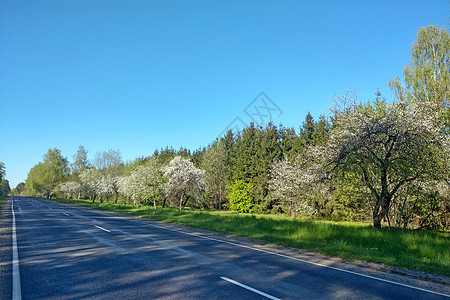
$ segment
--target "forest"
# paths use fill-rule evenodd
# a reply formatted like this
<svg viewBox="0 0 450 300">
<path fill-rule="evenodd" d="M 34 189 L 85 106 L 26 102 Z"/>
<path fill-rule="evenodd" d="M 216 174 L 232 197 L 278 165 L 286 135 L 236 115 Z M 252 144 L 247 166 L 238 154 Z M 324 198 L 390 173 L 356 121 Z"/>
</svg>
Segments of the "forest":
<svg viewBox="0 0 450 300">
<path fill-rule="evenodd" d="M 41 161 L 29 171 L 27 179 L 11 191 L 12 195 L 82 199 L 103 202 L 107 201 L 138 205 L 150 205 L 155 208 L 169 206 L 180 208 L 229 210 L 241 213 L 278 214 L 301 218 L 371 222 L 377 231 L 383 226 L 448 230 L 450 225 L 450 106 L 450 38 L 448 30 L 431 25 L 420 29 L 411 49 L 411 63 L 404 68 L 403 74 L 388 83 L 396 97 L 389 101 L 378 91 L 374 91 L 373 99 L 361 101 L 355 92 L 348 90 L 334 99 L 334 104 L 327 115 L 315 116 L 307 114 L 297 129 L 271 123 L 261 126 L 253 123 L 238 132 L 230 131 L 210 144 L 197 150 L 165 148 L 156 150 L 150 157 L 139 157 L 133 161 L 123 162 L 119 149 L 96 152 L 93 158 L 88 159 L 88 150 L 81 145 L 70 163 L 58 148 L 49 149 Z"/>
</svg>

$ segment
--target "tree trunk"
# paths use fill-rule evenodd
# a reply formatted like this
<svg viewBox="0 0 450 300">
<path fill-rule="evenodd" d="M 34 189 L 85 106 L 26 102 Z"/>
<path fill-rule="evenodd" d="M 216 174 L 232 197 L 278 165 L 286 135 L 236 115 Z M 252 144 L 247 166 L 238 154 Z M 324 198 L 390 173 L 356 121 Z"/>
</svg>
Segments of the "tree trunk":
<svg viewBox="0 0 450 300">
<path fill-rule="evenodd" d="M 290 201 L 290 202 L 291 218 L 294 219 L 295 219 L 295 212 L 294 205 L 293 201 Z"/>
<path fill-rule="evenodd" d="M 387 196 L 385 196 L 385 197 L 377 201 L 377 207 L 374 208 L 373 213 L 373 225 L 375 230 L 377 231 L 381 229 L 381 224 L 382 220 L 387 216 L 389 205 L 390 207 L 391 198 Z"/>
<path fill-rule="evenodd" d="M 181 212 L 183 208 L 183 204 L 184 192 L 182 192 L 181 195 L 179 209 Z"/>
<path fill-rule="evenodd" d="M 373 224 L 374 230 L 378 231 L 381 230 L 381 217 L 380 219 L 379 215 L 374 215 L 373 218 Z"/>
<path fill-rule="evenodd" d="M 157 209 L 156 202 L 156 198 L 153 199 L 154 209 L 156 210 Z"/>
</svg>

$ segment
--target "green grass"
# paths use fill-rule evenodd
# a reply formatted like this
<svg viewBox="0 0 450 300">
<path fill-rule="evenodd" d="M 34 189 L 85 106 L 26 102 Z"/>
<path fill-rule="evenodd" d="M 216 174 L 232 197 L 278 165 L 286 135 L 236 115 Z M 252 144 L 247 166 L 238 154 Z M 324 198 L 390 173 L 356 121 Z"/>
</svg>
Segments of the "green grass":
<svg viewBox="0 0 450 300">
<path fill-rule="evenodd" d="M 395 266 L 434 272 L 450 275 L 450 233 L 434 231 L 418 231 L 393 228 L 384 228 L 379 232 L 374 231 L 371 224 L 323 221 L 299 219 L 292 220 L 286 217 L 269 215 L 239 214 L 231 212 L 186 209 L 180 213 L 176 208 L 160 208 L 154 210 L 152 206 L 137 207 L 132 205 L 116 204 L 108 202 L 102 203 L 85 200 L 75 200 L 57 199 L 58 202 L 78 205 L 97 209 L 111 211 L 149 219 L 173 223 L 259 239 L 285 246 L 294 247 L 327 255 L 354 260 L 370 261 Z"/>
<path fill-rule="evenodd" d="M 3 208 L 2 201 L 4 201 L 6 198 L 6 196 L 0 196 L 0 213 L 2 210 L 2 206 Z"/>
</svg>

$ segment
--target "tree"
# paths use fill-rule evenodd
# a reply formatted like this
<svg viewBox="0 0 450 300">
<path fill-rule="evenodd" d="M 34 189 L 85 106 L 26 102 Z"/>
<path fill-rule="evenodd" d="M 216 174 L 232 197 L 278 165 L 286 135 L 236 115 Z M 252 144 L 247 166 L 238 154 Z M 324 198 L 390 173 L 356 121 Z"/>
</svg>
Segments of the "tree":
<svg viewBox="0 0 450 300">
<path fill-rule="evenodd" d="M 164 197 L 164 189 L 165 179 L 156 158 L 152 158 L 144 165 L 138 166 L 135 170 L 131 172 L 130 176 L 126 177 L 121 183 L 120 190 L 121 193 L 133 200 L 135 204 L 139 202 L 139 204 L 142 202 L 153 201 L 154 209 L 156 209 L 157 199 Z"/>
<path fill-rule="evenodd" d="M 436 112 L 440 114 L 440 120 L 444 125 L 446 131 L 450 131 L 450 106 L 449 102 L 450 96 L 450 34 L 445 28 L 429 25 L 429 26 L 420 28 L 417 35 L 417 40 L 414 42 L 410 51 L 411 55 L 412 65 L 407 65 L 404 69 L 404 83 L 398 77 L 390 82 L 390 86 L 395 92 L 397 98 L 403 100 L 425 102 L 431 102 L 436 104 Z"/>
<path fill-rule="evenodd" d="M 5 165 L 3 162 L 0 162 L 0 180 L 4 178 L 6 174 Z"/>
<path fill-rule="evenodd" d="M 87 155 L 88 151 L 83 147 L 85 146 L 80 145 L 76 155 L 73 156 L 74 163 L 73 161 L 72 165 L 72 169 L 73 173 L 79 174 L 82 170 L 89 168 L 89 162 L 87 158 Z"/>
<path fill-rule="evenodd" d="M 250 213 L 254 212 L 255 205 L 254 200 L 251 194 L 251 190 L 253 189 L 253 185 L 242 180 L 236 180 L 232 185 L 228 186 L 228 193 L 227 197 L 229 201 L 229 206 L 230 210 L 235 211 L 242 213 Z"/>
<path fill-rule="evenodd" d="M 204 176 L 204 172 L 196 167 L 192 162 L 187 159 L 177 156 L 169 162 L 168 166 L 162 168 L 163 174 L 169 178 L 166 187 L 166 194 L 168 197 L 173 196 L 179 196 L 179 209 L 182 210 L 186 204 L 189 196 L 199 197 L 201 192 L 205 189 Z"/>
<path fill-rule="evenodd" d="M 5 164 L 2 162 L 0 162 L 0 196 L 7 196 L 11 190 L 9 185 L 9 181 L 5 179 L 4 178 L 6 174 L 5 168 Z"/>
<path fill-rule="evenodd" d="M 0 196 L 6 196 L 10 193 L 11 189 L 10 188 L 9 181 L 5 179 L 1 179 L 0 182 Z"/>
<path fill-rule="evenodd" d="M 298 155 L 292 162 L 287 158 L 281 161 L 274 163 L 270 171 L 270 177 L 269 186 L 275 197 L 280 198 L 288 204 L 292 219 L 295 219 L 295 211 L 300 211 L 306 214 L 312 215 L 313 210 L 308 200 L 311 198 L 311 192 L 314 190 L 326 191 L 323 186 L 319 186 L 322 173 L 317 172 L 317 168 L 311 159 L 305 155 L 306 151 L 302 152 L 304 153 Z"/>
<path fill-rule="evenodd" d="M 95 154 L 94 163 L 95 168 L 103 173 L 108 173 L 112 175 L 118 175 L 118 171 L 119 167 L 123 165 L 122 158 L 121 154 L 119 150 L 107 150 L 109 151 L 98 152 Z"/>
<path fill-rule="evenodd" d="M 94 202 L 98 194 L 97 183 L 98 178 L 100 175 L 98 171 L 94 168 L 89 168 L 91 169 L 85 169 L 81 171 L 79 176 L 81 184 L 81 189 L 83 194 L 88 195 L 86 196 Z"/>
<path fill-rule="evenodd" d="M 11 194 L 15 196 L 22 196 L 26 195 L 26 189 L 25 184 L 24 182 L 20 182 L 15 188 L 11 190 Z"/>
<path fill-rule="evenodd" d="M 79 196 L 81 192 L 81 186 L 78 182 L 70 181 L 69 182 L 65 182 L 61 183 L 60 184 L 58 187 L 58 191 L 61 193 L 64 198 L 68 199 L 72 199 L 76 196 L 80 197 Z"/>
<path fill-rule="evenodd" d="M 47 150 L 48 151 L 44 156 L 43 162 L 36 165 L 30 170 L 25 183 L 26 184 L 27 192 L 32 195 L 36 195 L 36 193 L 40 193 L 49 198 L 60 183 L 64 181 L 69 172 L 68 163 L 67 159 L 62 156 L 60 150 L 56 148 Z"/>
<path fill-rule="evenodd" d="M 205 181 L 207 185 L 209 193 L 211 193 L 214 199 L 215 204 L 217 209 L 221 209 L 221 205 L 225 202 L 226 198 L 226 187 L 229 181 L 227 166 L 227 155 L 224 143 L 222 141 L 218 141 L 211 146 L 211 147 L 203 156 L 203 162 L 202 166 L 205 172 Z"/>
<path fill-rule="evenodd" d="M 366 192 L 371 201 L 373 225 L 376 230 L 380 229 L 382 220 L 387 216 L 390 207 L 401 187 L 418 182 L 436 181 L 440 178 L 448 178 L 448 162 L 448 138 L 441 129 L 432 103 L 423 102 L 409 103 L 399 101 L 389 104 L 378 95 L 373 104 L 358 104 L 355 97 L 342 97 L 333 110 L 335 125 L 328 145 L 324 147 L 321 154 L 325 157 L 335 174 L 351 174 L 363 184 L 360 192 Z"/>
</svg>

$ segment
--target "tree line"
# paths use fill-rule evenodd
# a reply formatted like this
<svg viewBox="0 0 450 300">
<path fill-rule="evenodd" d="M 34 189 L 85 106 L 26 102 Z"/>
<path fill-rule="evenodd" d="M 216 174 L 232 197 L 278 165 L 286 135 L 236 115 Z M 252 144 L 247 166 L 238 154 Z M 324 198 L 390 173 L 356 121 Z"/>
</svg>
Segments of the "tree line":
<svg viewBox="0 0 450 300">
<path fill-rule="evenodd" d="M 10 192 L 10 187 L 9 182 L 6 178 L 5 180 L 6 171 L 5 164 L 2 162 L 0 162 L 0 197 L 6 197 Z"/>
<path fill-rule="evenodd" d="M 25 182 L 12 191 L 35 196 L 77 198 L 128 203 L 139 205 L 168 206 L 216 209 L 227 209 L 244 213 L 276 213 L 334 220 L 372 220 L 375 229 L 380 229 L 383 222 L 389 226 L 448 229 L 450 220 L 450 172 L 449 137 L 450 111 L 448 101 L 450 94 L 450 38 L 447 30 L 434 26 L 419 29 L 417 40 L 411 48 L 412 64 L 405 67 L 402 80 L 398 77 L 389 83 L 397 98 L 388 102 L 377 90 L 372 101 L 358 101 L 355 93 L 348 91 L 343 95 L 337 96 L 328 116 L 321 116 L 316 120 L 309 112 L 298 130 L 270 123 L 262 127 L 252 123 L 240 132 L 230 131 L 206 147 L 196 150 L 168 148 L 157 150 L 150 157 L 141 157 L 131 162 L 123 163 L 119 150 L 112 150 L 96 153 L 92 161 L 87 158 L 88 151 L 81 145 L 70 164 L 57 148 L 48 150 L 43 160 L 31 169 Z"/>
</svg>

